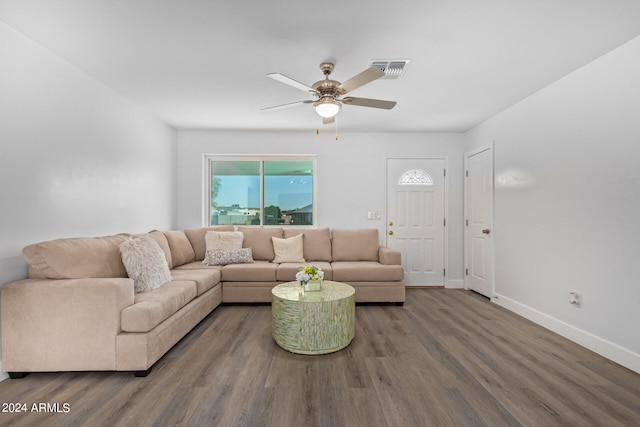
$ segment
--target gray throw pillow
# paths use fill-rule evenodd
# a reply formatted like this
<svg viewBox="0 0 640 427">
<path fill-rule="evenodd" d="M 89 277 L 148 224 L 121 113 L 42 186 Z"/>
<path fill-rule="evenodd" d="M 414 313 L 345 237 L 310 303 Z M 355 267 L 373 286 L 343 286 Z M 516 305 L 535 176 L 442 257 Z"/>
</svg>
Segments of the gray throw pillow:
<svg viewBox="0 0 640 427">
<path fill-rule="evenodd" d="M 218 249 L 208 250 L 206 254 L 206 258 L 208 261 L 207 265 L 214 266 L 221 265 L 249 263 L 253 263 L 252 250 L 251 248 L 242 248 L 240 249 Z"/>
</svg>

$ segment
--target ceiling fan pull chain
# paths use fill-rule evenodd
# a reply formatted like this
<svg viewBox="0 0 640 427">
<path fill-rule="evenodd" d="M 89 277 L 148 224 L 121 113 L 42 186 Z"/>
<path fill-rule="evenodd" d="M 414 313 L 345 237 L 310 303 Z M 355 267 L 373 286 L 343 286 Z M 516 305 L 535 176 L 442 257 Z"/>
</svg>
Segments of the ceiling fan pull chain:
<svg viewBox="0 0 640 427">
<path fill-rule="evenodd" d="M 337 142 L 338 138 L 338 120 L 336 116 L 334 120 L 335 126 L 335 139 Z"/>
</svg>

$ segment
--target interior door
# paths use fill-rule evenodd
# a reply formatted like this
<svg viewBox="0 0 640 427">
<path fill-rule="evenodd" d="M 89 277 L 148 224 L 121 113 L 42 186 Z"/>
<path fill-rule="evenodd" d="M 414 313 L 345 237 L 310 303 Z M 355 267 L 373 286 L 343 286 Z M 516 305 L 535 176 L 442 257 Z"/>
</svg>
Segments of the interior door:
<svg viewBox="0 0 640 427">
<path fill-rule="evenodd" d="M 445 275 L 444 240 L 445 220 L 445 159 L 441 158 L 423 159 L 387 159 L 387 212 L 386 245 L 401 252 L 403 266 L 405 273 L 405 285 L 410 286 L 443 286 Z"/>
<path fill-rule="evenodd" d="M 465 157 L 465 277 L 466 287 L 491 298 L 493 294 L 493 223 L 494 193 L 493 150 L 492 146 L 486 146 L 474 152 L 468 153 Z"/>
</svg>

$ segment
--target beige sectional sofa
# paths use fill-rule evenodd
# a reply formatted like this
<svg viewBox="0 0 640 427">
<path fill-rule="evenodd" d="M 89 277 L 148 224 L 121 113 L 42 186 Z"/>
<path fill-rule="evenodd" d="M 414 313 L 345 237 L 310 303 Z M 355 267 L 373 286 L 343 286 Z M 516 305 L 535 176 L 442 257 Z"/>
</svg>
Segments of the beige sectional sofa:
<svg viewBox="0 0 640 427">
<path fill-rule="evenodd" d="M 277 284 L 293 280 L 301 265 L 315 265 L 323 269 L 326 279 L 348 283 L 356 288 L 356 302 L 389 302 L 402 305 L 406 297 L 399 252 L 378 245 L 378 230 L 305 229 L 237 227 L 243 234 L 243 248 L 250 248 L 254 262 L 211 266 L 203 263 L 206 253 L 205 235 L 209 231 L 232 231 L 234 226 L 219 226 L 181 231 L 153 231 L 145 234 L 158 244 L 170 270 L 171 280 L 151 291 L 135 293 L 133 279 L 129 278 L 120 251 L 121 244 L 134 236 L 127 234 L 101 237 L 59 239 L 27 246 L 23 251 L 29 270 L 29 278 L 8 284 L 1 288 L 2 369 L 16 379 L 29 372 L 114 370 L 135 372 L 139 376 L 145 376 L 154 363 L 205 317 L 222 303 L 271 302 L 271 288 Z M 302 233 L 304 262 L 273 262 L 275 255 L 272 237 L 287 239 Z"/>
</svg>

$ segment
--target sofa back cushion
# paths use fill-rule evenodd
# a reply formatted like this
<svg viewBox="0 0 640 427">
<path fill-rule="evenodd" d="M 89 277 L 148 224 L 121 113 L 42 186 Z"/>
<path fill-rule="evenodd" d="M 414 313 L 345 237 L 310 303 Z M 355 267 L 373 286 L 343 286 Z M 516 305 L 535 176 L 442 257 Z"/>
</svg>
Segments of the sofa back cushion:
<svg viewBox="0 0 640 427">
<path fill-rule="evenodd" d="M 195 260 L 200 261 L 205 258 L 206 247 L 206 243 L 205 238 L 207 231 L 234 231 L 234 225 L 225 225 L 221 226 L 217 226 L 205 227 L 194 229 L 189 229 L 184 231 L 195 253 Z"/>
<path fill-rule="evenodd" d="M 163 252 L 169 268 L 172 268 L 172 261 L 171 252 L 168 241 L 166 237 L 162 231 L 154 230 L 148 233 L 149 238 L 150 237 L 157 242 Z M 135 237 L 141 237 L 140 235 Z"/>
<path fill-rule="evenodd" d="M 34 278 L 65 279 L 90 278 L 123 278 L 128 276 L 120 255 L 119 245 L 130 237 L 127 233 L 112 236 L 85 238 L 72 238 L 58 239 L 26 246 L 22 251 L 25 259 L 29 266 L 29 277 Z"/>
<path fill-rule="evenodd" d="M 303 252 L 305 260 L 310 261 L 323 261 L 330 262 L 332 259 L 330 233 L 329 228 L 315 229 L 288 229 L 284 229 L 284 237 L 289 238 L 302 233 L 304 235 L 303 242 Z"/>
<path fill-rule="evenodd" d="M 332 229 L 332 261 L 378 261 L 378 249 L 379 245 L 377 229 L 357 229 L 353 230 L 337 229 Z"/>
<path fill-rule="evenodd" d="M 195 261 L 195 255 L 194 250 L 189 240 L 184 232 L 180 231 L 163 231 L 164 234 L 167 239 L 171 252 L 172 263 L 170 268 L 172 268 Z"/>
<path fill-rule="evenodd" d="M 253 259 L 256 260 L 262 260 L 273 261 L 275 254 L 271 237 L 283 238 L 283 230 L 281 227 L 271 228 L 244 227 L 240 226 L 237 230 L 244 233 L 243 247 L 252 249 Z"/>
</svg>

